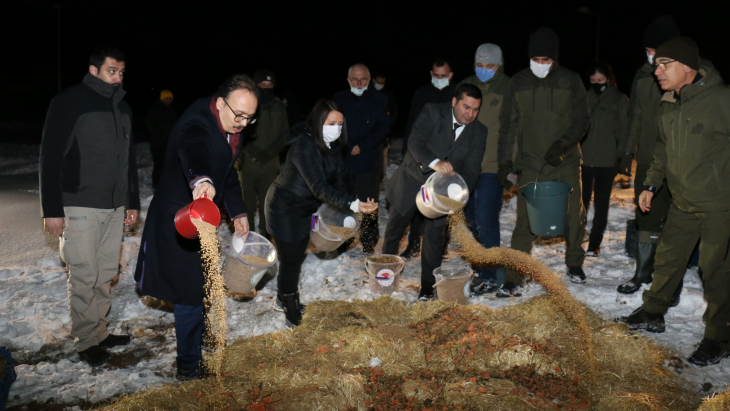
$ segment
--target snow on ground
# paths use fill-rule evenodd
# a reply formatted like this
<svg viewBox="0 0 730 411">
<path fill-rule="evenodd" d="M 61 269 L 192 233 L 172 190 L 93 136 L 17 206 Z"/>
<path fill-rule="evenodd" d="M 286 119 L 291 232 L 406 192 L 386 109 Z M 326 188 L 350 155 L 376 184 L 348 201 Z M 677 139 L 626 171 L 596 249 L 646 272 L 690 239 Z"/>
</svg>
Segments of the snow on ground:
<svg viewBox="0 0 730 411">
<path fill-rule="evenodd" d="M 59 261 L 28 261 L 22 266 L 0 267 L 0 344 L 10 347 L 17 361 L 18 379 L 11 388 L 9 406 L 50 401 L 72 405 L 81 401 L 94 402 L 117 395 L 157 387 L 174 381 L 175 340 L 172 314 L 144 305 L 135 290 L 133 275 L 145 219 L 152 192 L 150 185 L 151 164 L 147 144 L 138 144 L 138 153 L 143 199 L 140 223 L 131 229 L 126 227 L 120 262 L 121 281 L 113 288 L 110 332 L 134 335 L 130 346 L 112 348 L 113 357 L 109 364 L 94 369 L 79 361 L 69 337 L 70 322 L 66 292 L 66 273 Z M 583 285 L 570 283 L 565 276 L 564 243 L 552 241 L 534 247 L 532 255 L 562 276 L 565 284 L 577 298 L 607 320 L 629 313 L 641 304 L 641 293 L 626 296 L 615 292 L 617 285 L 631 277 L 636 263 L 624 253 L 626 220 L 633 217 L 632 188 L 622 189 L 617 186 L 612 194 L 608 226 L 599 258 L 587 259 L 584 266 L 589 281 Z M 322 260 L 310 251 L 304 261 L 300 291 L 304 303 L 319 300 L 370 300 L 378 297 L 369 291 L 360 245 L 332 260 Z M 681 302 L 666 315 L 667 331 L 662 334 L 643 333 L 656 342 L 673 350 L 684 360 L 702 338 L 703 326 L 701 316 L 706 306 L 696 269 L 688 269 Z M 261 289 L 255 298 L 247 302 L 227 301 L 229 341 L 285 329 L 283 314 L 273 310 L 277 282 L 269 275 L 262 280 Z M 674 369 L 698 393 L 705 382 L 713 385 L 704 395 L 725 390 L 730 379 L 730 359 L 717 365 L 701 368 L 686 363 Z M 37 170 L 37 146 L 15 146 L 12 155 L 0 154 L 0 177 Z M 420 259 L 408 262 L 402 276 L 400 290 L 392 297 L 416 303 L 420 273 Z M 471 302 L 497 309 L 527 300 L 544 292 L 540 286 L 530 282 L 521 298 L 499 299 L 492 296 L 473 298 Z M 516 198 L 502 207 L 502 246 L 509 245 L 516 217 Z M 451 264 L 460 262 L 458 247 L 450 244 Z M 381 238 L 389 215 L 383 207 L 380 216 Z M 230 238 L 230 231 L 224 225 L 218 233 L 224 243 Z M 386 173 L 390 177 L 397 166 L 391 163 Z M 589 212 L 589 227 L 592 216 L 592 208 Z"/>
</svg>

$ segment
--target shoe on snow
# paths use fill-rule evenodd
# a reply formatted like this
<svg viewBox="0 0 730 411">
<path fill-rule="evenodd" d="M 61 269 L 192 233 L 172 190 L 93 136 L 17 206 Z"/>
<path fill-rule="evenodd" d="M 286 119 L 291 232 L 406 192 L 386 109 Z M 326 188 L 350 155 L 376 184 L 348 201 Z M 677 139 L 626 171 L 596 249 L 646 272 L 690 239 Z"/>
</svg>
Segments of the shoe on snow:
<svg viewBox="0 0 730 411">
<path fill-rule="evenodd" d="M 642 283 L 636 282 L 632 279 L 618 286 L 617 291 L 618 292 L 624 294 L 632 294 L 641 289 L 642 285 Z"/>
<path fill-rule="evenodd" d="M 126 345 L 131 341 L 131 337 L 127 335 L 119 335 L 109 334 L 108 337 L 99 343 L 99 346 L 108 348 L 117 346 Z"/>
<path fill-rule="evenodd" d="M 689 362 L 698 366 L 705 366 L 719 363 L 723 358 L 730 357 L 730 348 L 727 342 L 723 344 L 707 338 L 703 338 L 697 349 L 695 351 L 688 359 Z"/>
<path fill-rule="evenodd" d="M 484 281 L 480 279 L 476 278 L 470 285 L 471 293 L 470 292 L 471 297 L 475 297 L 496 292 L 500 287 L 495 281 L 489 280 Z"/>
<path fill-rule="evenodd" d="M 409 261 L 411 259 L 420 256 L 420 239 L 417 241 L 409 242 L 407 248 L 400 255 L 405 261 Z"/>
<path fill-rule="evenodd" d="M 435 299 L 434 294 L 423 293 L 419 293 L 418 300 L 420 302 L 427 302 L 434 301 Z"/>
<path fill-rule="evenodd" d="M 586 276 L 581 266 L 569 266 L 567 274 L 571 282 L 580 284 L 584 284 L 586 281 Z"/>
<path fill-rule="evenodd" d="M 665 330 L 664 314 L 659 314 L 647 312 L 641 307 L 632 312 L 629 316 L 619 317 L 614 319 L 614 322 L 627 324 L 631 330 L 644 330 L 655 333 L 663 333 Z"/>
<path fill-rule="evenodd" d="M 585 256 L 588 257 L 598 257 L 600 253 L 600 248 L 591 249 L 589 248 L 590 249 L 586 251 Z"/>
<path fill-rule="evenodd" d="M 203 379 L 211 375 L 202 364 L 201 366 L 186 370 L 179 367 L 177 368 L 176 379 L 179 381 L 188 381 L 200 379 Z"/>
<path fill-rule="evenodd" d="M 670 308 L 672 307 L 676 307 L 680 302 L 680 295 L 674 295 L 670 304 Z"/>
<path fill-rule="evenodd" d="M 110 358 L 110 354 L 105 350 L 98 345 L 96 345 L 84 350 L 78 352 L 80 359 L 85 362 L 92 366 L 99 366 L 105 364 Z"/>
<path fill-rule="evenodd" d="M 507 282 L 499 288 L 496 292 L 495 296 L 501 298 L 518 297 L 522 296 L 522 287 L 514 283 L 510 282 Z"/>
<path fill-rule="evenodd" d="M 294 292 L 296 293 L 279 295 L 277 299 L 277 302 L 281 311 L 284 312 L 286 320 L 286 327 L 293 328 L 300 325 L 305 306 L 300 303 L 299 298 L 299 292 Z"/>
</svg>

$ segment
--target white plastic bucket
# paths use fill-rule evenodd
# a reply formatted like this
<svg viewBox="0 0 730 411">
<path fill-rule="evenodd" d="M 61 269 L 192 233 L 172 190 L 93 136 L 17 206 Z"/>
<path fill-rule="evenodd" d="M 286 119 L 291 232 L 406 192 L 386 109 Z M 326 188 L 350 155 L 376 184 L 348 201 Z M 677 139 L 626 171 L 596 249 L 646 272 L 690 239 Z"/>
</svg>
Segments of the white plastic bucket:
<svg viewBox="0 0 730 411">
<path fill-rule="evenodd" d="M 416 203 L 419 210 L 425 217 L 432 218 L 436 218 L 453 213 L 464 208 L 467 202 L 469 195 L 469 190 L 464 180 L 459 174 L 447 175 L 443 175 L 435 171 L 427 180 L 416 196 Z"/>
<path fill-rule="evenodd" d="M 369 276 L 369 287 L 371 291 L 376 294 L 385 295 L 391 294 L 398 290 L 399 277 L 405 265 L 405 261 L 400 256 L 386 254 L 379 256 L 365 257 L 365 266 Z"/>
<path fill-rule="evenodd" d="M 311 220 L 311 224 L 310 239 L 315 246 L 320 251 L 326 252 L 335 250 L 346 241 L 353 237 L 357 233 L 358 225 L 358 220 L 353 212 L 349 210 L 345 212 L 324 203 L 317 212 L 312 215 Z M 338 227 L 339 234 L 334 232 L 331 228 Z"/>
<path fill-rule="evenodd" d="M 440 301 L 455 302 L 462 305 L 469 304 L 471 290 L 470 286 L 473 275 L 473 271 L 468 267 L 443 269 L 440 267 L 434 270 L 433 273 L 436 279 L 435 287 L 437 299 Z"/>
<path fill-rule="evenodd" d="M 226 257 L 222 269 L 222 273 L 226 287 L 232 292 L 242 294 L 255 295 L 255 287 L 269 268 L 276 263 L 277 259 L 276 249 L 271 242 L 259 234 L 251 231 L 245 237 L 232 237 L 231 246 L 225 250 Z"/>
</svg>

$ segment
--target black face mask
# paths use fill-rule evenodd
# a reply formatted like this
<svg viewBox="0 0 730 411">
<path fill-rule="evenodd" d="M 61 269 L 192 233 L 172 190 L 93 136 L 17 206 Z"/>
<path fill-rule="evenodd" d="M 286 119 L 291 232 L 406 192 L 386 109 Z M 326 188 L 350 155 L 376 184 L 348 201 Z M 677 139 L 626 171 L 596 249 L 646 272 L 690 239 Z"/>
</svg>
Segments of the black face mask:
<svg viewBox="0 0 730 411">
<path fill-rule="evenodd" d="M 271 101 L 274 97 L 273 88 L 259 88 L 259 92 L 262 104 L 265 104 Z"/>
<path fill-rule="evenodd" d="M 592 83 L 591 86 L 596 94 L 600 95 L 608 86 L 607 84 Z"/>
</svg>

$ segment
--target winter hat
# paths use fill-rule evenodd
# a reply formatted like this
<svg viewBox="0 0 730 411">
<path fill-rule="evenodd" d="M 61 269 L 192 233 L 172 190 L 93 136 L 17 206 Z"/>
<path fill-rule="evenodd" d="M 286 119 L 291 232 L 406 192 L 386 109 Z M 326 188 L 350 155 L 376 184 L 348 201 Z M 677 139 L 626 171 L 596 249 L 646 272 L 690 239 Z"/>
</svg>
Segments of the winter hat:
<svg viewBox="0 0 730 411">
<path fill-rule="evenodd" d="M 160 100 L 164 100 L 167 98 L 173 98 L 173 93 L 169 90 L 162 90 L 160 94 Z"/>
<path fill-rule="evenodd" d="M 255 73 L 254 77 L 254 81 L 257 85 L 261 82 L 266 81 L 270 81 L 272 82 L 274 87 L 276 87 L 276 79 L 272 71 L 265 69 L 260 69 Z"/>
<path fill-rule="evenodd" d="M 559 39 L 556 33 L 552 29 L 542 26 L 539 29 L 530 35 L 528 46 L 528 58 L 539 57 L 547 57 L 557 61 L 558 55 L 558 51 Z"/>
<path fill-rule="evenodd" d="M 676 37 L 664 43 L 657 48 L 655 56 L 655 61 L 659 58 L 668 58 L 675 60 L 684 64 L 695 70 L 699 70 L 700 66 L 700 59 L 698 47 L 695 41 L 688 37 Z"/>
<path fill-rule="evenodd" d="M 493 64 L 502 65 L 503 62 L 502 57 L 502 52 L 500 47 L 494 44 L 490 43 L 486 43 L 479 46 L 476 52 L 475 57 L 475 63 L 489 64 Z"/>
<path fill-rule="evenodd" d="M 645 47 L 656 49 L 661 45 L 669 40 L 680 36 L 680 31 L 673 18 L 668 15 L 664 15 L 655 19 L 649 26 L 646 31 L 643 42 Z"/>
</svg>

